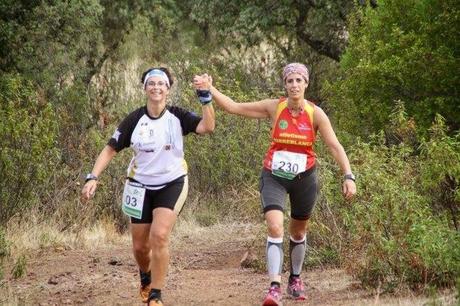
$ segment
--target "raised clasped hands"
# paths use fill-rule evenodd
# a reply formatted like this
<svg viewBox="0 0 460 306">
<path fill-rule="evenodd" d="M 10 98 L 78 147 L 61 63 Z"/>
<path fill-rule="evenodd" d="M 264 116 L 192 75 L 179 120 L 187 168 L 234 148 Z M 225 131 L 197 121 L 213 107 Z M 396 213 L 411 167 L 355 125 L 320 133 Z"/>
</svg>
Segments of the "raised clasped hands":
<svg viewBox="0 0 460 306">
<path fill-rule="evenodd" d="M 210 90 L 210 89 L 212 86 L 212 77 L 209 75 L 205 73 L 206 74 L 199 75 L 195 75 L 193 79 L 193 84 L 196 90 Z"/>
</svg>

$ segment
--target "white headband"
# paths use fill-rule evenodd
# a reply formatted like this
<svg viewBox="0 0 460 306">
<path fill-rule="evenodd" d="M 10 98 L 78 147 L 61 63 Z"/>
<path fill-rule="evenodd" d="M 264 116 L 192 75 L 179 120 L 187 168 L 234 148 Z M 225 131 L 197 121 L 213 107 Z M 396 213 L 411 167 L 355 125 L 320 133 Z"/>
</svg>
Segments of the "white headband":
<svg viewBox="0 0 460 306">
<path fill-rule="evenodd" d="M 146 88 L 146 84 L 149 78 L 154 76 L 158 76 L 162 78 L 165 82 L 168 88 L 170 88 L 169 78 L 168 77 L 164 71 L 157 69 L 153 69 L 145 76 L 144 81 L 144 89 Z"/>
</svg>

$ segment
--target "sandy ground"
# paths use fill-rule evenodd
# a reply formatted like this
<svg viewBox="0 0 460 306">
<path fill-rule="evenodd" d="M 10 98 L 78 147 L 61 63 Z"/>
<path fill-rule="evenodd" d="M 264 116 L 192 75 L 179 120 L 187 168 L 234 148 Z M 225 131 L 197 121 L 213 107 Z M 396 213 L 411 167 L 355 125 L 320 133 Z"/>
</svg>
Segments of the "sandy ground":
<svg viewBox="0 0 460 306">
<path fill-rule="evenodd" d="M 16 280 L 7 277 L 0 285 L 0 305 L 146 305 L 141 303 L 138 294 L 139 279 L 136 265 L 132 256 L 130 242 L 126 240 L 114 246 L 96 246 L 91 250 L 81 250 L 66 248 L 52 248 L 38 251 L 28 257 L 27 277 Z M 241 239 L 231 242 L 220 239 L 207 239 L 206 235 L 197 235 L 201 238 L 184 236 L 180 237 L 180 243 L 173 244 L 171 261 L 167 284 L 163 292 L 164 303 L 168 306 L 191 305 L 260 305 L 268 284 L 267 275 L 243 268 L 240 262 L 247 250 L 247 244 Z M 308 298 L 302 302 L 284 299 L 284 305 L 434 305 L 456 305 L 455 295 L 452 291 L 439 294 L 434 304 L 434 299 L 408 293 L 401 296 L 378 295 L 377 292 L 360 289 L 359 284 L 341 269 L 317 269 L 304 272 Z"/>
</svg>

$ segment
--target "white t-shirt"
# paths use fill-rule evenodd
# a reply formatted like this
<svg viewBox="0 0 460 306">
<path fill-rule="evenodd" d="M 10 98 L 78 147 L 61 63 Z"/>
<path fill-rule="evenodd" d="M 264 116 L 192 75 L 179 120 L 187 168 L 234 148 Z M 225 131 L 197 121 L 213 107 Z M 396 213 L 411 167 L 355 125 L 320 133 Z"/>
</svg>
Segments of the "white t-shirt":
<svg viewBox="0 0 460 306">
<path fill-rule="evenodd" d="M 183 142 L 183 137 L 191 132 L 196 132 L 196 128 L 202 117 L 176 106 L 167 106 L 158 118 L 154 118 L 148 115 L 146 105 L 129 114 L 120 124 L 108 143 L 113 148 L 118 152 L 127 147 L 131 147 L 134 151 L 134 155 L 129 165 L 127 172 L 128 177 L 153 189 L 160 188 L 166 184 L 178 178 L 187 174 L 187 165 L 184 159 Z"/>
</svg>

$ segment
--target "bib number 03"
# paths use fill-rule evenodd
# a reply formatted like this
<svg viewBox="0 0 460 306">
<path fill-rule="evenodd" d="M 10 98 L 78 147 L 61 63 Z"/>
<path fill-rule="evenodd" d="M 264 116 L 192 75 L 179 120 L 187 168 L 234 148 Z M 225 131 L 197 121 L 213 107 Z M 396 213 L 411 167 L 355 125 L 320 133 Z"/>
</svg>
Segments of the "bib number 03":
<svg viewBox="0 0 460 306">
<path fill-rule="evenodd" d="M 125 214 L 129 216 L 137 219 L 141 219 L 142 217 L 143 206 L 145 194 L 146 189 L 140 184 L 133 182 L 126 181 L 124 189 L 122 203 L 122 210 Z"/>
<path fill-rule="evenodd" d="M 272 166 L 272 173 L 277 176 L 289 179 L 293 179 L 296 175 L 305 171 L 307 162 L 307 155 L 305 154 L 296 153 L 285 151 L 277 151 L 273 153 Z"/>
</svg>

